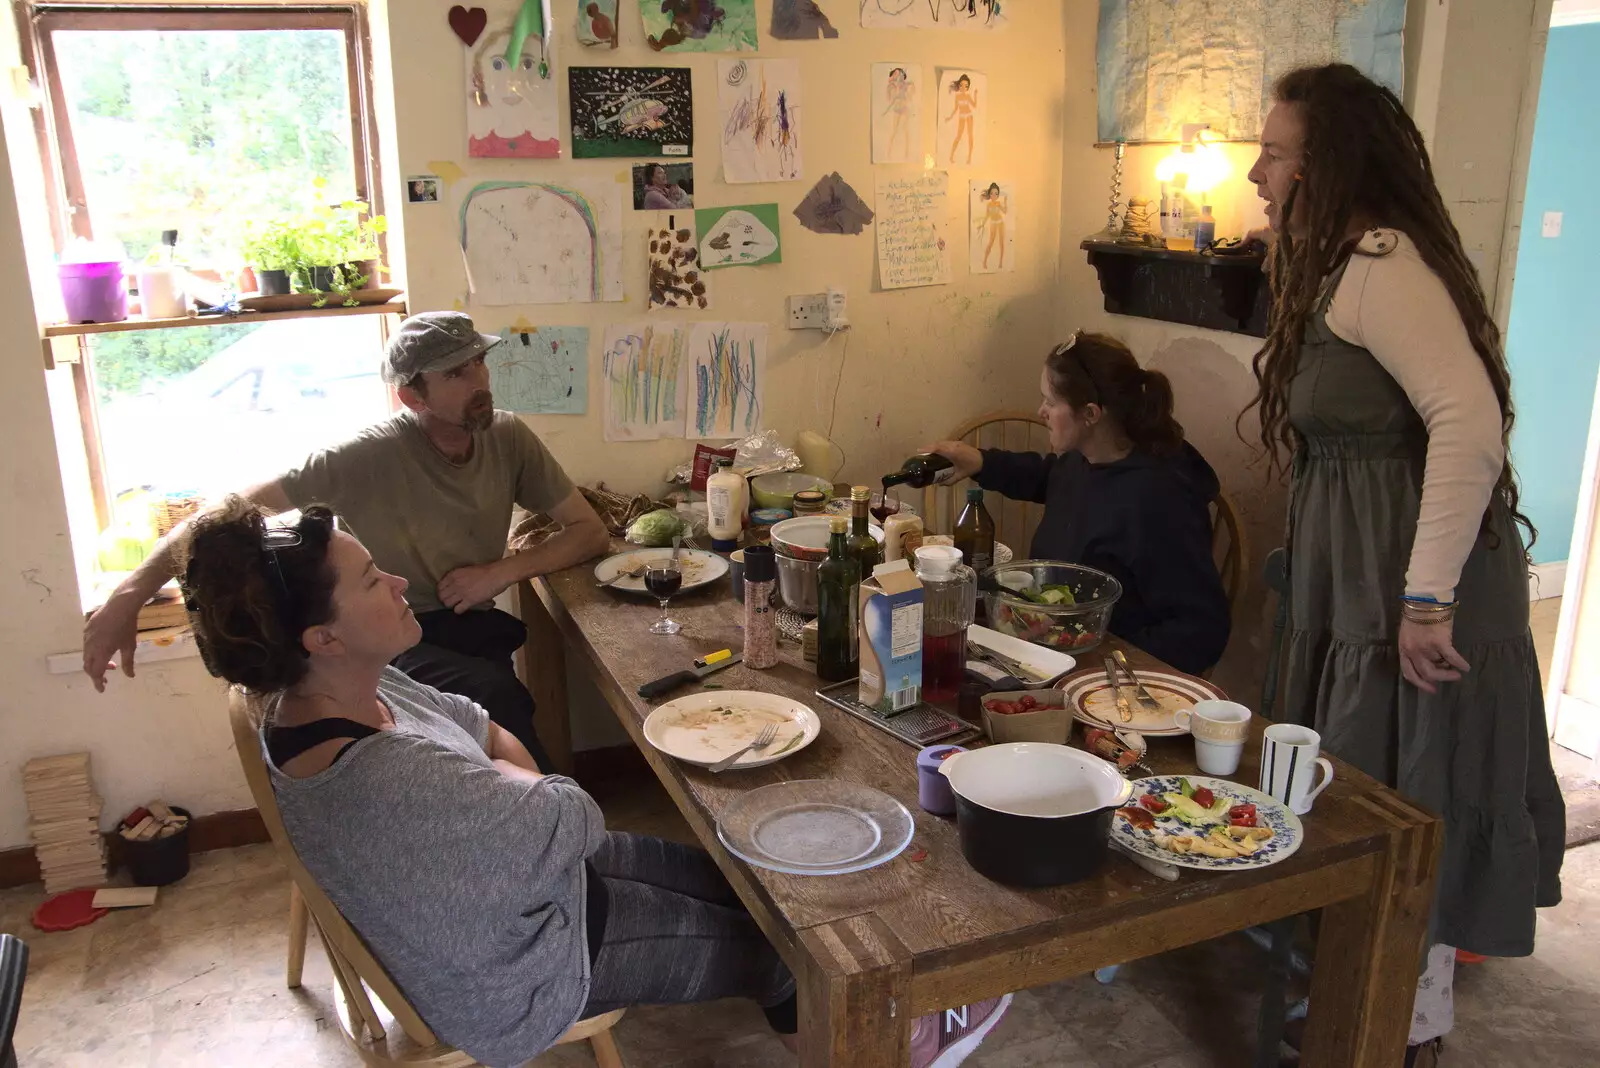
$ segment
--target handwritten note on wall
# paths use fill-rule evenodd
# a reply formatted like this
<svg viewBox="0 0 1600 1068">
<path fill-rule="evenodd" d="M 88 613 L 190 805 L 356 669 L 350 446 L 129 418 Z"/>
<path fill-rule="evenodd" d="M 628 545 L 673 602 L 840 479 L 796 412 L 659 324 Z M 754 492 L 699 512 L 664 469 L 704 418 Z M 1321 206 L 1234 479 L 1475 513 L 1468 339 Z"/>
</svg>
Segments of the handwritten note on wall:
<svg viewBox="0 0 1600 1068">
<path fill-rule="evenodd" d="M 877 181 L 877 231 L 880 284 L 884 290 L 949 283 L 951 273 L 947 234 L 948 220 L 947 173 L 942 170 L 900 175 L 879 175 Z"/>
</svg>

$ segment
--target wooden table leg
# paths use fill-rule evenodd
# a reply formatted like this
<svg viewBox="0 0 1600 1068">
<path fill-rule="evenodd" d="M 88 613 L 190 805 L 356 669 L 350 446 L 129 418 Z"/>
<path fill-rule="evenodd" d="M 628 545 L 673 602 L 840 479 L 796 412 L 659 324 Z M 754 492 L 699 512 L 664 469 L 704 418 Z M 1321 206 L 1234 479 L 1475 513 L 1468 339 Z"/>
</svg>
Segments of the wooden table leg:
<svg viewBox="0 0 1600 1068">
<path fill-rule="evenodd" d="M 1415 810 L 1407 810 L 1403 799 L 1371 797 L 1366 802 L 1405 811 L 1396 822 L 1370 892 L 1322 909 L 1302 1063 L 1305 1068 L 1393 1068 L 1403 1061 L 1442 844 L 1443 824 Z"/>
<path fill-rule="evenodd" d="M 914 1020 L 910 1013 L 911 957 L 895 936 L 872 915 L 846 918 L 800 932 L 800 942 L 806 956 L 799 973 L 800 1061 L 802 1068 L 903 1068 L 909 1061 L 910 1032 Z"/>
<path fill-rule="evenodd" d="M 572 775 L 573 762 L 565 660 L 565 640 L 532 584 L 524 581 L 517 589 L 521 617 L 528 629 L 528 639 L 518 654 L 522 676 L 535 702 L 534 729 L 554 765 L 554 772 Z"/>
</svg>

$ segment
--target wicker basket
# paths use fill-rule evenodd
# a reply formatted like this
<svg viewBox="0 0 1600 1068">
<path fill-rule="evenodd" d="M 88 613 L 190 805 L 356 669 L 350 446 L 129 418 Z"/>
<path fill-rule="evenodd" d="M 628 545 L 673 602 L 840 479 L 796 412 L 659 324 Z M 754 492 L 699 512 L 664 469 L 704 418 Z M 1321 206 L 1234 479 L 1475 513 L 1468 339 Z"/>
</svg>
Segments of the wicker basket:
<svg viewBox="0 0 1600 1068">
<path fill-rule="evenodd" d="M 153 510 L 156 529 L 158 536 L 164 537 L 183 521 L 196 513 L 201 508 L 202 500 L 200 496 L 191 494 L 176 494 L 162 497 Z"/>
</svg>

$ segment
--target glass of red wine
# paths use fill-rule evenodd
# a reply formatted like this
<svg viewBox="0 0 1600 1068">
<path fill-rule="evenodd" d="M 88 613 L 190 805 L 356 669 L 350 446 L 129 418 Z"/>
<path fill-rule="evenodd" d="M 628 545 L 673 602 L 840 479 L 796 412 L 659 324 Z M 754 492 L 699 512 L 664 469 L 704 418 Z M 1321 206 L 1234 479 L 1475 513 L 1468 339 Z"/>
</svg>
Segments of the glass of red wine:
<svg viewBox="0 0 1600 1068">
<path fill-rule="evenodd" d="M 673 556 L 651 561 L 647 565 L 643 579 L 646 590 L 660 600 L 661 618 L 649 627 L 649 632 L 654 634 L 671 635 L 679 633 L 681 625 L 668 617 L 667 611 L 670 597 L 680 590 L 682 582 L 682 572 L 677 560 Z"/>
</svg>

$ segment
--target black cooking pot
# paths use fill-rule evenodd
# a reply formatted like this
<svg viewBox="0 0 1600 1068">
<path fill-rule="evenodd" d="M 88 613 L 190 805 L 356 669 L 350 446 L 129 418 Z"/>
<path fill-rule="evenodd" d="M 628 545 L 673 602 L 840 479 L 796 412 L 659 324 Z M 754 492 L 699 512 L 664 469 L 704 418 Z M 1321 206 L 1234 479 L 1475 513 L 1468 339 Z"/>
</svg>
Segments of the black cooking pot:
<svg viewBox="0 0 1600 1068">
<path fill-rule="evenodd" d="M 953 755 L 940 765 L 955 795 L 959 836 L 963 853 L 974 869 L 996 882 L 1029 887 L 1062 885 L 1091 876 L 1104 862 L 1109 846 L 1108 836 L 1113 810 L 1127 802 L 1134 790 L 1111 763 L 1065 745 L 1026 742 L 994 745 Z"/>
</svg>

